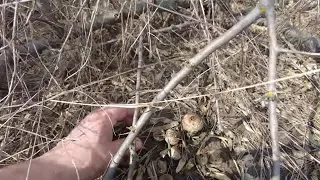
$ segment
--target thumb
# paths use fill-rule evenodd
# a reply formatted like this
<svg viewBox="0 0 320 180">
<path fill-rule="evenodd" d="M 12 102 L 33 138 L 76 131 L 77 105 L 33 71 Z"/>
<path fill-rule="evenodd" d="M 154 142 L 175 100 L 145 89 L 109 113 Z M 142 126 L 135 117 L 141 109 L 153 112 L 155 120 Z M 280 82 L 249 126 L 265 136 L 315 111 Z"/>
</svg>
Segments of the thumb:
<svg viewBox="0 0 320 180">
<path fill-rule="evenodd" d="M 117 153 L 118 150 L 122 144 L 124 142 L 125 138 L 121 139 L 119 139 L 114 141 L 110 144 L 110 148 L 112 149 L 110 149 L 112 153 Z M 143 145 L 143 144 L 140 138 L 136 138 L 135 144 L 136 148 L 137 151 L 141 149 Z"/>
</svg>

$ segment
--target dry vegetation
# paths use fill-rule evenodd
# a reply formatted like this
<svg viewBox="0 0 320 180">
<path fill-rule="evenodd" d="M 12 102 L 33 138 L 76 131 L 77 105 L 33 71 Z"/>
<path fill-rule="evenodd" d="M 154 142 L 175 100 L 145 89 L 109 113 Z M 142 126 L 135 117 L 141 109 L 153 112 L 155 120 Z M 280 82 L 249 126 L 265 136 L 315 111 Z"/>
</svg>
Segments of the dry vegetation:
<svg viewBox="0 0 320 180">
<path fill-rule="evenodd" d="M 228 0 L 194 1 L 188 2 L 179 0 L 184 7 L 176 8 L 177 14 L 161 11 L 155 13 L 154 7 L 134 19 L 131 13 L 123 13 L 118 22 L 98 23 L 106 20 L 100 15 L 113 18 L 117 3 L 110 4 L 106 1 L 95 2 L 53 0 L 50 6 L 59 25 L 51 25 L 55 23 L 33 2 L 23 2 L 17 6 L 10 4 L 1 7 L 1 50 L 2 56 L 6 49 L 17 49 L 13 64 L 7 64 L 6 76 L 1 76 L 0 133 L 0 166 L 5 166 L 36 157 L 48 151 L 60 140 L 86 115 L 96 108 L 109 104 L 134 104 L 138 58 L 137 48 L 139 35 L 143 35 L 143 50 L 144 64 L 142 70 L 140 93 L 141 110 L 155 95 L 181 68 L 184 62 L 195 54 L 209 42 L 228 29 L 255 6 L 256 1 Z M 235 38 L 227 45 L 215 52 L 173 91 L 169 95 L 166 102 L 157 104 L 158 110 L 141 136 L 145 143 L 145 149 L 140 153 L 135 175 L 136 179 L 146 179 L 168 173 L 176 179 L 270 179 L 272 165 L 270 135 L 267 113 L 268 96 L 266 92 L 266 86 L 258 83 L 266 82 L 269 50 L 266 23 L 260 20 Z M 320 129 L 319 78 L 316 74 L 295 78 L 290 78 L 277 83 L 279 131 L 282 165 L 282 178 L 295 179 L 320 179 Z M 319 12 L 320 4 L 312 0 L 284 0 L 277 3 L 278 40 L 282 47 L 307 51 L 317 52 L 319 32 Z M 279 57 L 277 70 L 279 78 L 318 69 L 317 60 L 303 56 L 283 53 Z M 155 128 L 166 130 L 169 126 L 178 133 L 179 142 L 174 147 L 180 151 L 181 158 L 165 156 L 167 150 L 173 148 L 164 141 L 154 141 L 153 133 Z M 191 134 L 183 131 L 180 123 L 185 113 L 196 113 L 204 120 L 204 128 L 199 132 Z M 50 48 L 42 52 L 38 52 L 32 57 L 21 53 L 21 47 L 27 43 L 44 38 L 49 41 Z M 128 167 L 124 166 L 119 173 L 118 179 L 125 179 Z M 166 28 L 185 23 L 182 28 Z M 154 173 L 154 166 L 160 166 L 160 171 Z M 60 27 L 65 30 L 62 35 L 58 32 Z M 128 132 L 119 126 L 118 132 Z"/>
</svg>

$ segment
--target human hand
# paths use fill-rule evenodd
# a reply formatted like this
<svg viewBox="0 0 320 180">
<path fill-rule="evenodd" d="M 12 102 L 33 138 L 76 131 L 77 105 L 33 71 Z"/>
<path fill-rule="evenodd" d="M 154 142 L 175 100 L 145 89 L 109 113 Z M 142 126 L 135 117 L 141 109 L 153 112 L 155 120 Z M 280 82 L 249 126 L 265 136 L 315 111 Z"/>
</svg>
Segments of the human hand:
<svg viewBox="0 0 320 180">
<path fill-rule="evenodd" d="M 134 111 L 133 109 L 114 108 L 108 109 L 101 109 L 92 113 L 83 119 L 78 126 L 74 128 L 70 134 L 53 149 L 39 158 L 44 160 L 59 164 L 67 169 L 73 169 L 73 177 L 77 177 L 81 179 L 90 180 L 94 179 L 100 176 L 108 166 L 112 156 L 116 153 L 123 141 L 123 139 L 112 141 L 113 135 L 113 127 L 117 122 L 121 121 L 129 125 L 131 124 Z M 140 149 L 142 146 L 141 140 L 137 139 L 136 144 L 136 149 Z M 76 139 L 74 140 L 68 140 L 70 139 Z M 57 172 L 61 172 L 59 169 Z"/>
</svg>

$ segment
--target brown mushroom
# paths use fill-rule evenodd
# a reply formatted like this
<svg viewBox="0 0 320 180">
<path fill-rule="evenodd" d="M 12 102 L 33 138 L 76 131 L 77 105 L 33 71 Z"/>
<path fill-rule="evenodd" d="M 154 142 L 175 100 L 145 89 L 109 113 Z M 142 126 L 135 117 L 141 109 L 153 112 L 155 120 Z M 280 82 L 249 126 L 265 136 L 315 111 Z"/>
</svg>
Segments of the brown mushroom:
<svg viewBox="0 0 320 180">
<path fill-rule="evenodd" d="M 199 131 L 203 128 L 204 124 L 202 119 L 196 114 L 192 113 L 188 114 L 187 114 L 183 117 L 182 122 L 182 127 L 184 130 L 189 132 L 190 133 L 195 133 Z"/>
<path fill-rule="evenodd" d="M 166 131 L 165 140 L 165 141 L 171 145 L 175 145 L 178 144 L 179 140 L 179 132 L 173 129 L 169 129 Z"/>
<path fill-rule="evenodd" d="M 174 180 L 174 179 L 171 175 L 167 174 L 163 174 L 163 175 L 159 177 L 159 180 Z"/>
<path fill-rule="evenodd" d="M 158 129 L 160 130 L 153 131 L 153 138 L 157 141 L 163 141 L 165 138 L 165 134 L 164 130 Z"/>
</svg>

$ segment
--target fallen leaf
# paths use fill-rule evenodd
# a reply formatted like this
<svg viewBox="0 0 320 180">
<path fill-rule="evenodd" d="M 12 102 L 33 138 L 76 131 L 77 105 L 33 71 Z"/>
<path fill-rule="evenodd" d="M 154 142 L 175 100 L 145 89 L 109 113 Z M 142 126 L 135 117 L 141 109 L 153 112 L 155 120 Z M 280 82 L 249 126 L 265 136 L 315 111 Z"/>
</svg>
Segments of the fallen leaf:
<svg viewBox="0 0 320 180">
<path fill-rule="evenodd" d="M 193 168 L 195 164 L 194 161 L 194 159 L 189 159 L 189 160 L 185 166 L 186 169 L 189 170 Z"/>
<path fill-rule="evenodd" d="M 181 159 L 179 161 L 178 165 L 176 169 L 176 173 L 179 173 L 185 165 L 187 161 L 187 157 L 186 153 L 183 153 Z"/>
<path fill-rule="evenodd" d="M 160 156 L 163 158 L 168 154 L 169 150 L 170 149 L 165 149 L 160 152 Z"/>
</svg>

